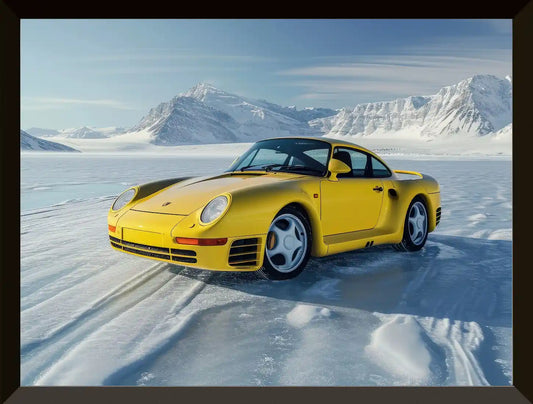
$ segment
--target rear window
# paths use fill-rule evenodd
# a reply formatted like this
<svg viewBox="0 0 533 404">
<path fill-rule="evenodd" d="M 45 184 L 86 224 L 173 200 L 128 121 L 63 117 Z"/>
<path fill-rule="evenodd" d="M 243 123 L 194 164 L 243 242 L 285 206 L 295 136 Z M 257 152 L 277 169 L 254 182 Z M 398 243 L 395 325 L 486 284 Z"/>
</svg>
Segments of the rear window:
<svg viewBox="0 0 533 404">
<path fill-rule="evenodd" d="M 381 178 L 390 177 L 391 173 L 389 169 L 385 166 L 378 160 L 376 158 L 372 157 L 372 163 L 373 177 Z"/>
</svg>

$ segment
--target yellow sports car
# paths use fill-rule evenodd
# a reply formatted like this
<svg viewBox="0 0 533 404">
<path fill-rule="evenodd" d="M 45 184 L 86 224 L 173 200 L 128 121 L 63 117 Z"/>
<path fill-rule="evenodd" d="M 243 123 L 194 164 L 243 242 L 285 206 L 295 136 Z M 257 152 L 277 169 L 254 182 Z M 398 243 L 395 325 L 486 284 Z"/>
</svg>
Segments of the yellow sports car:
<svg viewBox="0 0 533 404">
<path fill-rule="evenodd" d="M 277 280 L 293 278 L 302 272 L 310 256 L 320 257 L 381 244 L 391 244 L 402 251 L 418 251 L 424 246 L 428 233 L 433 231 L 439 223 L 441 211 L 439 184 L 432 177 L 415 172 L 392 170 L 374 153 L 358 145 L 338 140 L 319 138 L 292 137 L 262 140 L 256 143 L 232 164 L 225 173 L 208 177 L 169 179 L 128 188 L 115 200 L 108 214 L 108 227 L 111 246 L 117 250 L 140 256 L 198 268 L 220 271 L 257 271 L 266 278 Z"/>
</svg>

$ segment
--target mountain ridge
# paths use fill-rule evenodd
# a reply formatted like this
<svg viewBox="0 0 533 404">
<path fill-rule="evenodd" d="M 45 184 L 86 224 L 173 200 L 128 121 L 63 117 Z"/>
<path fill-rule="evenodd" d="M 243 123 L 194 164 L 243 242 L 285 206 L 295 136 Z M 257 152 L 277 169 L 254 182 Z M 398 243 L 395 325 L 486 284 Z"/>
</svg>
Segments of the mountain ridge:
<svg viewBox="0 0 533 404">
<path fill-rule="evenodd" d="M 33 136 L 22 130 L 20 130 L 20 149 L 26 151 L 43 151 L 66 152 L 80 152 L 80 151 L 60 143 L 50 141 L 38 138 Z"/>
<path fill-rule="evenodd" d="M 256 100 L 219 89 L 208 83 L 199 83 L 188 90 L 154 107 L 134 126 L 128 129 L 86 127 L 61 130 L 30 128 L 33 133 L 59 140 L 66 138 L 108 141 L 112 139 L 166 146 L 197 144 L 253 142 L 268 137 L 297 136 L 316 136 L 337 137 L 349 139 L 363 137 L 370 139 L 407 139 L 424 141 L 439 138 L 481 137 L 499 132 L 512 122 L 512 76 L 507 76 L 503 79 L 489 75 L 474 75 L 455 84 L 443 87 L 431 95 L 414 95 L 389 101 L 372 102 L 335 110 L 327 108 L 305 108 L 300 110 L 275 104 L 265 100 Z M 512 132 L 512 127 L 503 132 Z"/>
<path fill-rule="evenodd" d="M 126 129 L 121 127 L 111 127 L 97 128 L 89 126 L 82 126 L 82 127 L 62 129 L 56 130 L 57 129 L 40 128 L 34 127 L 26 129 L 25 132 L 32 136 L 40 138 L 63 138 L 86 139 L 101 139 L 121 134 L 126 132 Z"/>
<path fill-rule="evenodd" d="M 374 136 L 378 137 L 395 136 L 430 138 L 455 135 L 482 136 L 496 132 L 512 122 L 512 84 L 510 78 L 501 79 L 490 75 L 475 75 L 456 84 L 441 88 L 435 95 L 406 97 L 388 101 L 360 104 L 352 108 L 343 108 L 336 116 L 311 121 L 310 126 L 315 127 L 328 137 L 353 137 Z"/>
<path fill-rule="evenodd" d="M 315 118 L 332 115 L 337 111 L 325 108 L 297 110 L 296 108 L 284 107 L 262 100 L 255 100 L 227 92 L 206 83 L 199 83 L 187 91 L 153 108 L 129 131 L 141 133 L 151 132 L 151 143 L 158 145 L 166 145 L 241 142 L 253 142 L 265 137 L 306 135 L 319 136 L 320 132 L 309 126 L 307 117 Z"/>
</svg>

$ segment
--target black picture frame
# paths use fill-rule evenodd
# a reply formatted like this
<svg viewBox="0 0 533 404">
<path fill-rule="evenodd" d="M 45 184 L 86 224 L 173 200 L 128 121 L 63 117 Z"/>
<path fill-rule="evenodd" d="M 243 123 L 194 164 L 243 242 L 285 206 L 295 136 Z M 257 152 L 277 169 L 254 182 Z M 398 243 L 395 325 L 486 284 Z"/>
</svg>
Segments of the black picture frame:
<svg viewBox="0 0 533 404">
<path fill-rule="evenodd" d="M 519 403 L 533 401 L 533 389 L 530 382 L 529 365 L 532 361 L 530 319 L 532 272 L 528 249 L 530 217 L 528 187 L 531 181 L 528 177 L 528 144 L 533 136 L 530 127 L 533 63 L 533 1 L 466 3 L 458 0 L 429 4 L 420 0 L 385 4 L 381 2 L 368 2 L 363 9 L 356 7 L 359 15 L 347 16 L 330 15 L 346 11 L 339 7 L 323 5 L 319 10 L 311 6 L 292 18 L 322 18 L 326 17 L 359 18 L 411 18 L 416 17 L 437 18 L 513 18 L 513 303 L 513 386 L 505 387 L 234 387 L 20 387 L 20 147 L 18 133 L 20 126 L 20 20 L 26 18 L 149 18 L 228 17 L 235 18 L 237 13 L 250 11 L 232 9 L 228 3 L 221 2 L 206 10 L 205 4 L 191 5 L 185 9 L 180 2 L 171 6 L 161 1 L 140 7 L 124 1 L 107 2 L 94 0 L 88 5 L 83 3 L 54 1 L 40 2 L 0 0 L 1 81 L 0 102 L 0 138 L 2 143 L 0 207 L 2 219 L 1 311 L 2 315 L 1 340 L 2 359 L 1 394 L 2 402 L 21 403 L 145 402 L 224 401 L 263 403 L 284 400 L 307 400 L 319 402 L 337 402 L 343 400 L 361 400 L 365 402 L 402 402 L 419 403 L 478 402 Z M 281 4 L 270 3 L 266 14 L 287 13 Z M 288 17 L 288 15 L 272 16 L 268 18 Z"/>
</svg>

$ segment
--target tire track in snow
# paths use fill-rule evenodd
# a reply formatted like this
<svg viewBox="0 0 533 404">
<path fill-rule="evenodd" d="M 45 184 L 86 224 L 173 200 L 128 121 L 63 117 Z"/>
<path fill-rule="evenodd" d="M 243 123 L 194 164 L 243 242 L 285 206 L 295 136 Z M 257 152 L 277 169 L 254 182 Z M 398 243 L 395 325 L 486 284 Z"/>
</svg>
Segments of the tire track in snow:
<svg viewBox="0 0 533 404">
<path fill-rule="evenodd" d="M 79 269 L 79 265 L 71 265 L 73 266 L 68 266 L 63 270 L 59 270 L 54 274 L 46 277 L 38 286 L 23 294 L 21 298 L 21 313 L 27 310 L 31 309 L 52 299 L 56 296 L 55 291 L 49 292 L 48 289 L 54 286 L 57 280 L 63 280 L 65 275 L 72 274 L 75 270 Z M 86 274 L 75 279 L 69 284 L 64 287 L 61 292 L 77 287 L 82 283 L 90 279 L 95 275 L 93 271 L 87 271 Z M 26 285 L 21 285 L 21 292 L 25 292 L 33 283 L 25 281 Z M 35 295 L 43 292 L 49 295 L 41 300 L 36 300 L 40 297 L 35 298 Z"/>
<path fill-rule="evenodd" d="M 129 363 L 114 371 L 108 378 L 115 378 L 116 374 L 128 373 L 140 363 L 144 363 L 155 355 L 165 350 L 170 341 L 174 342 L 188 325 L 191 319 L 195 317 L 201 309 L 197 309 L 181 314 L 181 313 L 202 291 L 212 276 L 211 272 L 200 279 L 179 275 L 187 268 L 181 267 L 178 272 L 172 272 L 169 281 L 173 280 L 186 287 L 180 294 L 180 297 L 172 307 L 159 315 L 153 316 L 154 325 L 150 327 L 150 335 L 145 335 L 146 343 L 142 340 L 136 340 L 133 351 L 122 352 L 117 359 L 114 352 L 103 356 L 102 361 L 111 363 L 115 366 L 126 357 Z M 93 342 L 87 339 L 88 345 L 83 346 L 83 340 L 72 346 L 43 371 L 34 379 L 33 384 L 40 385 L 47 385 L 49 380 L 59 380 L 57 374 L 65 373 L 65 369 L 72 365 L 72 355 L 83 358 L 87 349 L 91 350 Z M 126 311 L 122 311 L 118 316 L 114 316 L 112 320 L 122 321 L 121 316 L 126 315 Z M 178 285 L 171 284 L 173 290 L 179 291 Z M 134 350 L 140 347 L 140 352 L 136 355 Z M 99 329 L 92 331 L 91 335 L 97 334 Z M 149 303 L 137 302 L 143 306 Z M 98 384 L 101 382 L 92 382 L 88 384 Z M 99 366 L 107 366 L 103 364 L 99 361 Z M 153 292 L 148 298 L 157 292 Z M 141 308 L 140 312 L 146 311 Z"/>
<path fill-rule="evenodd" d="M 26 384 L 32 384 L 36 377 L 52 364 L 57 361 L 70 350 L 107 323 L 122 313 L 127 311 L 163 287 L 180 273 L 169 273 L 168 276 L 158 277 L 168 268 L 169 264 L 161 263 L 153 266 L 118 286 L 96 302 L 89 308 L 70 321 L 55 330 L 45 338 L 21 347 L 21 375 L 24 375 L 22 382 Z M 34 363 L 25 375 L 27 362 Z M 185 269 L 181 267 L 180 272 Z"/>
<path fill-rule="evenodd" d="M 172 326 L 170 332 L 160 341 L 154 343 L 152 347 L 142 354 L 133 359 L 127 364 L 114 371 L 113 373 L 104 379 L 102 385 L 119 385 L 121 380 L 132 374 L 143 364 L 151 362 L 163 352 L 167 351 L 169 347 L 175 344 L 189 323 L 201 313 L 208 310 L 212 309 L 212 307 L 206 307 L 201 309 L 197 309 L 180 316 L 185 308 L 201 293 L 212 278 L 214 274 L 210 271 L 203 279 L 199 279 L 186 291 L 181 296 L 174 305 L 168 312 L 168 317 L 160 323 L 166 323 L 173 318 L 180 317 L 177 323 Z"/>
<path fill-rule="evenodd" d="M 472 322 L 454 321 L 452 325 L 449 319 L 421 318 L 417 318 L 418 322 L 422 325 L 429 338 L 442 347 L 446 353 L 446 363 L 448 370 L 450 379 L 447 384 L 456 385 L 489 385 L 481 368 L 473 352 L 478 350 L 484 338 L 481 328 L 476 322 Z"/>
<path fill-rule="evenodd" d="M 482 330 L 478 323 L 474 321 L 449 320 L 452 318 L 461 318 L 461 315 L 477 293 L 479 289 L 472 286 L 456 290 L 453 305 L 445 307 L 446 318 L 439 318 L 443 314 L 441 310 L 443 302 L 435 302 L 432 315 L 438 317 L 424 317 L 405 313 L 403 317 L 412 317 L 421 325 L 428 338 L 443 349 L 446 355 L 444 366 L 447 370 L 448 376 L 447 384 L 457 385 L 461 384 L 472 385 L 489 385 L 483 371 L 474 354 L 479 348 L 484 339 Z M 404 308 L 410 307 L 410 301 L 416 296 L 418 291 L 423 289 L 426 282 L 436 275 L 435 268 L 429 265 L 425 265 L 418 268 L 415 276 L 409 281 L 404 290 L 395 311 L 401 314 Z M 437 245 L 441 243 L 437 240 L 431 241 Z"/>
<path fill-rule="evenodd" d="M 208 273 L 205 279 L 201 279 L 196 282 L 191 288 L 186 291 L 170 310 L 169 313 L 176 315 L 180 313 L 194 298 L 200 294 L 214 274 Z"/>
<path fill-rule="evenodd" d="M 77 315 L 73 319 L 48 333 L 46 337 L 34 342 L 21 345 L 21 355 L 23 356 L 30 352 L 38 346 L 47 344 L 51 340 L 55 338 L 59 334 L 64 333 L 97 312 L 99 310 L 112 303 L 118 299 L 140 287 L 166 268 L 167 264 L 157 264 L 152 266 L 147 270 L 136 275 L 119 285 L 92 304 L 88 309 Z M 21 315 L 28 310 L 37 308 L 49 300 L 48 298 L 36 305 L 21 311 Z"/>
</svg>

